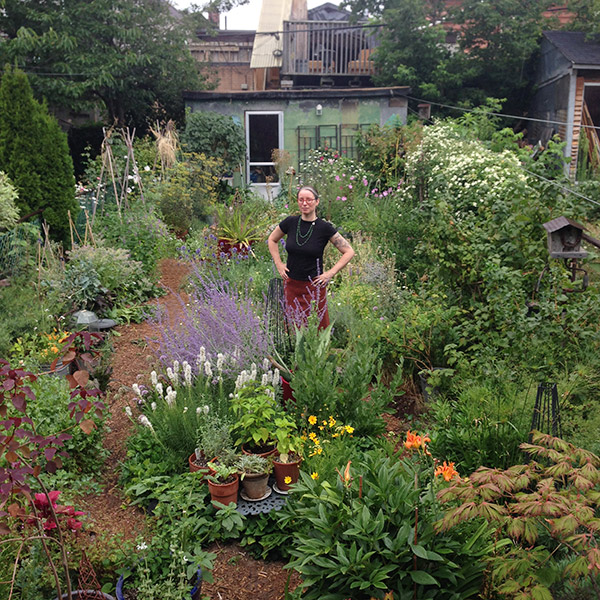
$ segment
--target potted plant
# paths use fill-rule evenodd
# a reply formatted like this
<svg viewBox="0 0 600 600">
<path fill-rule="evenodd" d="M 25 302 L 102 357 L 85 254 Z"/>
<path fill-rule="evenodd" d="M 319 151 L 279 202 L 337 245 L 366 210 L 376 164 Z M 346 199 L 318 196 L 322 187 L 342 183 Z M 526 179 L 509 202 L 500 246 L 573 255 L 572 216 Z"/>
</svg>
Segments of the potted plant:
<svg viewBox="0 0 600 600">
<path fill-rule="evenodd" d="M 257 500 L 266 497 L 270 492 L 268 485 L 269 474 L 272 469 L 272 465 L 267 458 L 252 454 L 245 454 L 239 457 L 238 466 L 243 493 L 248 500 Z"/>
<path fill-rule="evenodd" d="M 63 362 L 62 357 L 65 352 L 64 347 L 71 333 L 54 328 L 51 332 L 47 332 L 27 333 L 17 339 L 13 344 L 10 350 L 10 354 L 11 360 L 20 361 L 21 365 L 26 364 L 33 368 L 39 368 L 41 373 L 51 373 L 57 375 L 66 375 L 69 371 L 69 365 Z"/>
<path fill-rule="evenodd" d="M 188 459 L 190 471 L 195 472 L 200 471 L 209 472 L 208 461 L 213 461 L 227 450 L 232 447 L 230 430 L 231 424 L 226 420 L 222 420 L 217 415 L 211 414 L 204 419 L 202 424 L 198 429 L 198 444 L 194 452 Z"/>
<path fill-rule="evenodd" d="M 229 466 L 214 462 L 209 462 L 208 465 L 214 472 L 207 477 L 209 489 L 213 505 L 217 509 L 221 508 L 218 503 L 227 506 L 232 502 L 237 504 L 237 498 L 239 490 L 239 478 L 237 466 Z"/>
<path fill-rule="evenodd" d="M 234 198 L 233 203 L 229 206 L 224 204 L 216 206 L 216 231 L 221 251 L 230 255 L 234 248 L 236 252 L 244 254 L 253 253 L 251 247 L 255 243 L 266 238 L 266 231 L 269 224 L 269 220 L 261 206 L 254 209 Z"/>
<path fill-rule="evenodd" d="M 275 438 L 276 420 L 286 418 L 282 408 L 275 402 L 275 393 L 272 386 L 259 384 L 254 381 L 250 381 L 235 393 L 231 403 L 231 407 L 236 419 L 232 427 L 235 443 L 242 446 L 242 451 L 248 453 L 259 454 L 267 456 L 276 452 Z"/>
<path fill-rule="evenodd" d="M 301 455 L 302 439 L 288 431 L 288 435 L 284 435 L 284 429 L 280 430 L 281 436 L 278 440 L 276 458 L 273 459 L 273 467 L 276 483 L 276 491 L 286 493 L 292 485 L 298 481 L 300 465 L 302 461 Z"/>
</svg>

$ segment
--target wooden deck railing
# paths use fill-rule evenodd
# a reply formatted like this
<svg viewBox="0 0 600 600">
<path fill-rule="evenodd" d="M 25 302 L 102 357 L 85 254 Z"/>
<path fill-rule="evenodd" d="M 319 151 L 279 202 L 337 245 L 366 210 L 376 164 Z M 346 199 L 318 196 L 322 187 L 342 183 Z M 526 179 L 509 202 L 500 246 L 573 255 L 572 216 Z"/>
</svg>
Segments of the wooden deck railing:
<svg viewBox="0 0 600 600">
<path fill-rule="evenodd" d="M 331 76 L 340 75 L 371 75 L 373 71 L 372 51 L 375 46 L 374 31 L 348 22 L 328 21 L 284 21 L 282 74 L 290 75 L 314 74 Z"/>
</svg>

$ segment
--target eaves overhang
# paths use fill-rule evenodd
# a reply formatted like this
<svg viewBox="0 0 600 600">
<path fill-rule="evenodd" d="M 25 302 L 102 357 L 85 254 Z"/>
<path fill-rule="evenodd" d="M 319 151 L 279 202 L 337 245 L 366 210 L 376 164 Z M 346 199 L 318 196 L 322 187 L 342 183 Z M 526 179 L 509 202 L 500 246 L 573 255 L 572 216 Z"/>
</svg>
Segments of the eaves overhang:
<svg viewBox="0 0 600 600">
<path fill-rule="evenodd" d="M 235 100 L 239 101 L 264 100 L 328 99 L 350 98 L 354 99 L 367 98 L 406 97 L 410 91 L 409 86 L 395 86 L 391 87 L 365 88 L 327 88 L 250 91 L 217 92 L 205 91 L 183 91 L 183 100 L 204 101 L 230 101 Z"/>
</svg>

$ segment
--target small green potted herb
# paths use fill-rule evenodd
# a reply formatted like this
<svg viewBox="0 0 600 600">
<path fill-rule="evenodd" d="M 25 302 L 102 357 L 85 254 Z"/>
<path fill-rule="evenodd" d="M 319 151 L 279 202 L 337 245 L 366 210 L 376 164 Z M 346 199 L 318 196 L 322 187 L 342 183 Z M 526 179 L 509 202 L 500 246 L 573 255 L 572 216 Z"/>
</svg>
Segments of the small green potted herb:
<svg viewBox="0 0 600 600">
<path fill-rule="evenodd" d="M 237 504 L 237 498 L 239 490 L 239 478 L 237 465 L 231 466 L 214 462 L 209 462 L 208 466 L 212 469 L 213 473 L 208 475 L 208 484 L 211 497 L 214 506 L 218 509 L 220 508 L 216 503 L 220 503 L 227 506 L 232 502 Z"/>
<path fill-rule="evenodd" d="M 254 454 L 245 454 L 239 457 L 238 464 L 243 493 L 249 500 L 256 500 L 264 498 L 270 491 L 268 484 L 269 473 L 272 471 L 272 465 L 268 459 Z"/>
</svg>

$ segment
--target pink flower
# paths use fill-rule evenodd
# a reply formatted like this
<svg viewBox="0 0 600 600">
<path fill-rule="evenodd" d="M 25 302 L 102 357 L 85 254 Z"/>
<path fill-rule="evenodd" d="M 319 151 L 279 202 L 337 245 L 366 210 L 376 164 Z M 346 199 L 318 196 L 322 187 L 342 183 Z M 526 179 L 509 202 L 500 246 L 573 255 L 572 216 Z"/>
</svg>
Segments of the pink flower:
<svg viewBox="0 0 600 600">
<path fill-rule="evenodd" d="M 353 187 L 352 183 L 351 185 L 350 183 L 348 186 L 348 189 L 352 189 Z"/>
<path fill-rule="evenodd" d="M 364 177 L 362 181 L 364 186 L 368 186 L 368 180 L 365 178 Z"/>
<path fill-rule="evenodd" d="M 336 175 L 335 178 L 336 181 L 340 181 L 340 179 L 339 175 Z"/>
<path fill-rule="evenodd" d="M 344 201 L 348 200 L 347 199 L 347 198 L 346 196 L 342 196 L 341 200 Z"/>
</svg>

